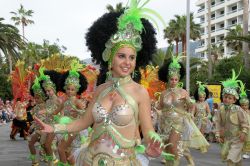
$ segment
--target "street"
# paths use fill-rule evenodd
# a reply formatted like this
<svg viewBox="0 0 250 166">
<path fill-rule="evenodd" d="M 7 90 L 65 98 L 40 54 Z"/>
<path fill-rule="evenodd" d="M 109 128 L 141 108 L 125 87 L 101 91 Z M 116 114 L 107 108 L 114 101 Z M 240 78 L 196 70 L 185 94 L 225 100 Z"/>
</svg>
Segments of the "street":
<svg viewBox="0 0 250 166">
<path fill-rule="evenodd" d="M 7 123 L 9 124 L 1 125 L 0 128 L 0 150 L 1 148 L 0 155 L 0 166 L 27 166 L 31 165 L 31 161 L 27 160 L 29 153 L 27 143 L 27 141 L 25 141 L 17 135 L 16 138 L 17 138 L 16 142 L 9 139 L 10 127 L 11 123 Z M 219 150 L 219 146 L 216 144 L 211 144 L 208 153 L 202 154 L 198 151 L 197 150 L 193 150 L 191 151 L 193 156 L 194 156 L 194 160 L 196 164 L 196 166 L 225 166 L 226 164 L 221 162 L 220 157 Z M 161 164 L 160 159 L 150 160 L 150 166 L 161 166 L 164 164 Z M 243 160 L 243 166 L 249 166 L 250 164 L 250 159 L 247 159 Z M 183 158 L 181 162 L 181 166 L 186 166 L 187 164 L 185 159 Z M 42 162 L 41 166 L 45 166 L 47 164 L 43 163 Z"/>
</svg>

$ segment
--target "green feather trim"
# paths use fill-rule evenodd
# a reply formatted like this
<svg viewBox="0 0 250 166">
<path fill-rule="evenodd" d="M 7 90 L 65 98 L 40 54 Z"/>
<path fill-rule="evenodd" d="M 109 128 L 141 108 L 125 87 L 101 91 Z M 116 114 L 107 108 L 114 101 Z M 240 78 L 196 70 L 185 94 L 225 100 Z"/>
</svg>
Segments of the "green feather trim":
<svg viewBox="0 0 250 166">
<path fill-rule="evenodd" d="M 83 144 L 87 142 L 88 138 L 83 135 L 82 135 L 80 139 L 81 140 L 81 144 Z"/>
<path fill-rule="evenodd" d="M 129 7 L 125 12 L 118 20 L 118 29 L 121 30 L 125 29 L 126 28 L 128 24 L 132 24 L 137 31 L 141 32 L 143 28 L 143 25 L 141 21 L 141 18 L 144 18 L 152 21 L 158 27 L 155 20 L 149 15 L 152 15 L 158 18 L 163 24 L 165 28 L 165 23 L 161 16 L 156 12 L 153 10 L 146 8 L 142 8 L 151 0 L 146 0 L 140 7 L 139 5 L 141 1 L 142 0 L 132 0 L 130 1 L 130 5 Z"/>
<path fill-rule="evenodd" d="M 40 78 L 36 77 L 32 86 L 33 91 L 41 89 L 40 82 L 39 84 L 39 79 Z"/>
<path fill-rule="evenodd" d="M 235 89 L 239 87 L 238 83 L 242 82 L 239 80 L 237 80 L 237 79 L 241 72 L 241 68 L 237 76 L 236 75 L 235 71 L 236 70 L 232 69 L 232 78 L 230 78 L 225 81 L 221 81 L 221 82 L 224 87 L 225 88 L 229 88 L 227 87 L 234 88 Z"/>
<path fill-rule="evenodd" d="M 198 93 L 205 93 L 205 87 L 207 86 L 200 81 L 197 81 L 196 84 L 198 84 L 199 88 L 198 86 Z"/>
<path fill-rule="evenodd" d="M 45 80 L 45 81 L 49 79 L 49 76 L 45 75 L 44 72 L 45 68 L 44 67 L 40 67 L 39 70 L 39 75 L 40 73 L 39 80 Z"/>
<path fill-rule="evenodd" d="M 245 84 L 243 84 L 242 80 L 240 83 L 240 98 L 247 98 L 247 92 L 246 94 Z"/>
<path fill-rule="evenodd" d="M 66 116 L 64 116 L 59 119 L 59 124 L 68 124 L 72 122 L 73 121 L 70 117 Z"/>
<path fill-rule="evenodd" d="M 71 65 L 71 70 L 69 71 L 69 75 L 74 77 L 78 77 L 79 79 L 80 74 L 79 76 L 78 70 L 82 69 L 84 67 L 76 60 L 72 60 Z"/>
<path fill-rule="evenodd" d="M 172 161 L 175 160 L 175 156 L 172 154 L 164 152 L 162 152 L 161 154 L 162 158 L 163 156 L 165 160 L 170 161 L 168 160 Z"/>
<path fill-rule="evenodd" d="M 144 145 L 137 145 L 135 148 L 136 155 L 137 154 L 141 154 L 145 153 L 145 149 L 146 149 Z"/>
</svg>

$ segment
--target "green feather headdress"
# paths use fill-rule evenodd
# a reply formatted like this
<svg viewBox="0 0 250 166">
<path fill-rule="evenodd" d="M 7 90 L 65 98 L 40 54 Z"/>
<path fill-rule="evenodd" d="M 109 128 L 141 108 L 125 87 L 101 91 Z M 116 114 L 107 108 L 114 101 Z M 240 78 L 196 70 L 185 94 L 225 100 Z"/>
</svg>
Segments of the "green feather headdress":
<svg viewBox="0 0 250 166">
<path fill-rule="evenodd" d="M 136 51 L 140 51 L 142 47 L 142 42 L 141 37 L 140 35 L 144 27 L 141 21 L 141 17 L 149 20 L 158 28 L 157 24 L 155 20 L 151 15 L 153 15 L 160 20 L 163 24 L 165 26 L 164 20 L 161 17 L 161 16 L 154 11 L 150 9 L 143 7 L 151 0 L 144 0 L 144 4 L 141 0 L 130 0 L 130 4 L 129 6 L 125 11 L 118 19 L 118 31 L 114 34 L 111 37 L 106 43 L 105 46 L 106 47 L 102 55 L 102 57 L 104 61 L 108 61 L 109 67 L 111 67 L 111 63 L 114 56 L 118 49 L 124 46 L 128 46 L 133 47 Z"/>
<path fill-rule="evenodd" d="M 224 87 L 222 95 L 226 94 L 230 94 L 234 96 L 235 96 L 236 99 L 239 99 L 239 95 L 237 91 L 239 87 L 239 84 L 237 84 L 241 82 L 241 80 L 237 80 L 238 76 L 239 77 L 241 70 L 241 68 L 238 74 L 237 76 L 234 69 L 232 69 L 232 78 L 230 78 L 225 81 L 221 81 L 221 82 Z"/>
<path fill-rule="evenodd" d="M 201 82 L 202 81 L 197 81 L 196 83 L 198 86 L 198 94 L 201 95 L 206 95 L 205 88 L 206 90 L 206 85 Z"/>
<path fill-rule="evenodd" d="M 39 80 L 43 81 L 43 85 L 42 83 L 43 88 L 47 89 L 45 88 L 52 88 L 56 93 L 56 87 L 52 80 L 51 81 L 50 76 L 44 74 L 45 67 L 44 69 L 44 67 L 40 67 L 39 70 L 39 75 L 40 73 Z"/>
<path fill-rule="evenodd" d="M 176 57 L 173 53 L 172 55 L 172 61 L 169 66 L 168 71 L 168 73 L 170 77 L 174 76 L 178 76 L 180 79 L 180 71 L 181 67 L 180 63 L 179 63 L 181 59 L 183 56 L 181 56 L 181 54 L 176 55 Z"/>
<path fill-rule="evenodd" d="M 246 92 L 247 90 L 245 88 L 245 84 L 242 83 L 244 82 L 240 82 L 240 102 L 239 100 L 240 104 L 250 103 L 249 102 L 248 97 Z"/>
<path fill-rule="evenodd" d="M 82 69 L 83 66 L 79 63 L 80 62 L 76 60 L 72 60 L 71 65 L 71 70 L 69 71 L 69 75 L 65 81 L 65 86 L 72 85 L 74 85 L 76 87 L 77 91 L 78 91 L 81 85 L 80 84 L 80 79 L 79 81 L 80 74 L 79 76 L 78 70 Z M 66 87 L 63 88 L 66 90 Z"/>
</svg>

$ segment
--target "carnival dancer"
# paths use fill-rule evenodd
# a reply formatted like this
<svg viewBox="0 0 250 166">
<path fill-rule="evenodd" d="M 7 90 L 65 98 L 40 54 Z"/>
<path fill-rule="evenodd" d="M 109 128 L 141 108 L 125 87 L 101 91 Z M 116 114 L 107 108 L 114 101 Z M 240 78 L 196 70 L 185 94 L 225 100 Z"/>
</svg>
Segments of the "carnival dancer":
<svg viewBox="0 0 250 166">
<path fill-rule="evenodd" d="M 57 92 L 59 88 L 59 83 L 61 74 L 57 72 L 52 70 L 44 72 L 45 68 L 41 67 L 39 69 L 40 76 L 39 77 L 41 84 L 41 86 L 47 94 L 48 98 L 45 103 L 45 117 L 44 122 L 49 124 L 52 125 L 55 123 L 54 120 L 54 115 L 60 111 L 62 106 L 62 102 L 57 96 Z M 55 137 L 55 134 L 51 133 L 49 133 L 46 135 L 46 139 L 44 145 L 44 149 L 46 154 L 45 158 L 48 162 L 48 165 L 50 166 L 54 165 L 54 162 L 56 162 L 56 159 L 54 155 L 53 156 L 52 143 Z"/>
<path fill-rule="evenodd" d="M 220 107 L 216 114 L 216 138 L 219 143 L 223 143 L 221 151 L 221 156 L 223 161 L 226 161 L 228 166 L 240 166 L 242 159 L 242 154 L 243 146 L 247 136 L 248 132 L 248 121 L 246 115 L 240 106 L 233 104 L 239 99 L 239 95 L 237 91 L 239 87 L 238 83 L 241 81 L 237 79 L 239 75 L 236 76 L 235 72 L 236 71 L 232 70 L 232 78 L 222 82 L 223 87 L 224 87 L 222 92 L 223 102 Z M 224 142 L 222 139 L 223 136 Z"/>
<path fill-rule="evenodd" d="M 206 129 L 210 127 L 207 125 L 211 125 L 209 118 L 211 118 L 210 109 L 208 104 L 206 101 L 206 100 L 208 97 L 209 92 L 205 85 L 201 82 L 199 81 L 197 81 L 198 87 L 196 91 L 195 92 L 194 97 L 196 101 L 194 113 L 195 120 L 194 120 L 196 125 L 200 130 L 203 135 L 206 133 L 210 133 Z"/>
<path fill-rule="evenodd" d="M 27 125 L 26 121 L 27 117 L 26 108 L 28 103 L 25 101 L 22 102 L 18 100 L 14 108 L 15 115 L 15 119 L 14 117 L 12 125 L 12 130 L 10 134 L 10 139 L 15 140 L 16 140 L 15 137 L 18 132 L 20 132 L 20 135 L 22 135 L 26 141 L 28 134 L 27 129 Z"/>
<path fill-rule="evenodd" d="M 244 143 L 243 151 L 244 153 L 242 157 L 245 159 L 250 158 L 248 153 L 250 152 L 250 116 L 249 101 L 246 91 L 245 86 L 241 81 L 240 84 L 240 98 L 239 102 L 242 109 L 245 111 L 248 121 L 249 128 L 245 144 Z"/>
<path fill-rule="evenodd" d="M 145 66 L 151 58 L 155 48 L 156 41 L 154 36 L 155 32 L 151 24 L 146 20 L 141 20 L 141 16 L 146 16 L 141 12 L 149 11 L 142 8 L 148 1 L 141 6 L 134 0 L 132 0 L 130 7 L 123 14 L 114 12 L 105 14 L 95 22 L 88 32 L 86 37 L 88 46 L 92 53 L 93 59 L 101 66 L 101 72 L 107 71 L 106 83 L 99 85 L 96 90 L 94 97 L 82 118 L 67 125 L 56 125 L 53 127 L 43 123 L 38 118 L 36 121 L 43 126 L 45 132 L 53 132 L 58 133 L 71 132 L 76 132 L 85 129 L 93 123 L 93 131 L 91 139 L 82 161 L 84 166 L 110 165 L 137 166 L 142 165 L 136 158 L 135 151 L 137 139 L 138 126 L 140 125 L 147 145 L 146 153 L 154 158 L 161 154 L 161 142 L 159 137 L 154 131 L 150 116 L 150 99 L 146 90 L 132 79 L 133 74 L 141 65 Z M 99 79 L 100 82 L 106 79 Z M 100 76 L 105 76 L 102 72 Z"/>
<path fill-rule="evenodd" d="M 66 93 L 66 101 L 64 101 L 61 110 L 59 110 L 53 113 L 55 114 L 59 111 L 61 112 L 65 119 L 62 123 L 67 123 L 80 118 L 80 116 L 84 114 L 85 112 L 85 105 L 82 101 L 82 100 L 77 98 L 77 95 L 80 95 L 83 91 L 87 89 L 87 85 L 88 85 L 87 81 L 84 75 L 77 71 L 81 66 L 78 61 L 74 60 L 71 65 L 71 70 L 67 72 L 62 75 L 62 79 L 60 80 L 61 84 L 61 90 Z M 69 134 L 65 134 L 63 138 L 60 141 L 58 145 L 58 151 L 60 159 L 59 165 L 61 165 L 74 164 L 74 160 L 68 160 L 71 155 L 73 147 L 74 148 L 79 148 L 81 144 L 80 143 L 80 134 L 76 132 L 73 132 Z"/>
<path fill-rule="evenodd" d="M 202 152 L 206 152 L 209 144 L 196 126 L 193 121 L 191 112 L 189 109 L 193 108 L 193 102 L 189 96 L 188 92 L 184 89 L 179 86 L 181 80 L 184 76 L 185 71 L 183 65 L 179 62 L 182 56 L 178 55 L 177 56 L 173 55 L 171 60 L 170 60 L 161 67 L 159 71 L 159 79 L 164 82 L 167 82 L 168 88 L 161 93 L 158 109 L 161 110 L 160 128 L 160 132 L 165 142 L 171 145 L 166 147 L 166 151 L 174 155 L 175 155 L 175 161 L 169 161 L 165 162 L 166 166 L 178 166 L 181 158 L 184 154 L 190 166 L 194 166 L 195 165 L 189 150 L 189 147 L 200 149 Z"/>
<path fill-rule="evenodd" d="M 33 96 L 36 103 L 36 104 L 31 111 L 31 113 L 34 117 L 35 116 L 44 121 L 45 119 L 45 103 L 46 97 L 45 93 L 41 87 L 39 82 L 39 78 L 36 78 L 32 86 L 31 91 L 31 95 Z M 39 164 L 39 162 L 37 158 L 36 153 L 35 143 L 39 142 L 42 146 L 44 145 L 46 137 L 46 135 L 45 133 L 41 133 L 40 128 L 39 126 L 34 123 L 34 121 L 33 120 L 31 127 L 30 125 L 30 130 L 34 130 L 34 132 L 29 136 L 28 140 L 28 144 L 30 152 L 30 156 L 29 157 L 32 161 L 32 166 L 38 166 Z"/>
</svg>

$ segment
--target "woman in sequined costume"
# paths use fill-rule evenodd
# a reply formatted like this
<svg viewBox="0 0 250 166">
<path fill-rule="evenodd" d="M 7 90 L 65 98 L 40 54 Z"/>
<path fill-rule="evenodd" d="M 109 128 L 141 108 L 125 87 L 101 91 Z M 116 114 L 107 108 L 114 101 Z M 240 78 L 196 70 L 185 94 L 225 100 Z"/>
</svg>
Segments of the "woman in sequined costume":
<svg viewBox="0 0 250 166">
<path fill-rule="evenodd" d="M 72 70 L 63 74 L 61 79 L 60 82 L 62 82 L 61 86 L 61 90 L 66 93 L 66 99 L 63 103 L 61 109 L 62 110 L 59 110 L 64 117 L 68 117 L 72 120 L 76 120 L 80 118 L 80 116 L 84 114 L 85 110 L 85 105 L 81 100 L 77 98 L 77 95 L 80 95 L 87 87 L 87 81 L 85 77 L 79 72 L 75 71 L 75 75 L 70 73 L 74 72 Z M 80 146 L 80 135 L 76 132 L 72 132 L 74 133 L 68 134 L 65 138 L 65 136 L 61 139 L 58 145 L 58 151 L 60 159 L 60 160 L 59 164 L 63 165 L 67 165 L 67 161 L 70 164 L 74 164 L 74 160 L 68 160 L 71 155 L 72 148 L 76 148 Z M 57 111 L 53 114 L 55 114 L 59 111 Z M 74 62 L 72 63 L 76 63 L 78 62 Z"/>
<path fill-rule="evenodd" d="M 208 143 L 199 131 L 199 130 L 195 125 L 192 119 L 192 115 L 190 110 L 193 108 L 193 103 L 185 89 L 179 87 L 179 82 L 184 76 L 184 68 L 182 64 L 178 62 L 181 58 L 178 56 L 173 56 L 167 63 L 160 68 L 159 73 L 159 79 L 164 82 L 167 82 L 168 86 L 166 90 L 161 93 L 158 109 L 161 110 L 160 128 L 160 132 L 163 137 L 165 142 L 169 144 L 165 150 L 171 154 L 175 155 L 175 161 L 169 161 L 165 162 L 166 166 L 179 166 L 180 158 L 184 155 L 188 162 L 189 166 L 193 166 L 195 165 L 189 150 L 188 147 L 203 148 L 205 152 L 208 145 Z M 200 143 L 194 145 L 193 142 L 190 142 L 191 139 L 196 139 L 194 140 Z M 192 134 L 198 136 L 198 138 L 191 138 Z"/>
<path fill-rule="evenodd" d="M 76 132 L 85 129 L 93 124 L 93 133 L 89 145 L 86 150 L 83 161 L 83 166 L 101 166 L 108 165 L 117 166 L 121 165 L 126 166 L 140 166 L 141 164 L 136 158 L 135 149 L 138 141 L 138 128 L 140 124 L 147 146 L 146 154 L 155 157 L 161 155 L 160 141 L 159 137 L 154 131 L 151 120 L 150 113 L 150 99 L 148 93 L 142 86 L 135 82 L 131 76 L 138 76 L 134 73 L 141 66 L 145 66 L 150 60 L 155 49 L 156 40 L 154 36 L 155 32 L 151 24 L 146 20 L 137 20 L 144 29 L 139 31 L 134 29 L 134 25 L 126 23 L 124 28 L 116 27 L 122 17 L 121 13 L 112 12 L 105 14 L 95 22 L 89 30 L 86 37 L 88 46 L 92 53 L 93 60 L 101 67 L 101 73 L 98 81 L 99 85 L 96 90 L 93 99 L 90 103 L 85 114 L 82 118 L 67 125 L 57 125 L 53 128 L 43 123 L 36 119 L 44 128 L 46 132 Z M 129 10 L 127 14 L 129 15 Z M 119 21 L 117 22 L 117 17 Z"/>
<path fill-rule="evenodd" d="M 32 108 L 31 113 L 34 116 L 39 117 L 43 122 L 45 119 L 45 101 L 46 97 L 45 93 L 41 87 L 38 79 L 37 77 L 31 89 L 31 95 L 34 96 L 34 99 L 36 103 L 36 105 Z M 30 152 L 30 157 L 29 157 L 32 161 L 32 166 L 38 166 L 39 164 L 38 159 L 37 161 L 36 154 L 35 143 L 38 142 L 43 146 L 45 142 L 46 136 L 46 134 L 41 132 L 40 129 L 40 127 L 34 123 L 34 120 L 31 125 L 30 130 L 34 130 L 32 134 L 29 136 L 28 143 L 29 148 Z"/>
<path fill-rule="evenodd" d="M 59 85 L 59 81 L 61 74 L 55 71 L 45 71 L 45 74 L 44 71 L 45 68 L 41 67 L 39 70 L 40 74 L 39 78 L 41 81 L 41 86 L 47 94 L 48 98 L 45 103 L 45 118 L 44 122 L 49 124 L 52 125 L 55 123 L 54 120 L 54 115 L 58 113 L 61 109 L 62 102 L 61 101 L 57 96 L 56 94 L 58 90 Z M 45 157 L 48 162 L 48 165 L 51 166 L 55 164 L 53 162 L 57 160 L 53 157 L 52 143 L 55 137 L 55 134 L 51 133 L 46 134 L 46 138 L 44 146 L 46 157 Z"/>
<path fill-rule="evenodd" d="M 194 96 L 196 101 L 195 107 L 194 114 L 195 123 L 200 130 L 203 135 L 206 131 L 207 127 L 210 123 L 209 122 L 209 117 L 211 117 L 210 110 L 209 106 L 206 100 L 208 97 L 209 92 L 207 88 L 201 82 L 197 82 L 199 86 L 195 92 Z"/>
</svg>

